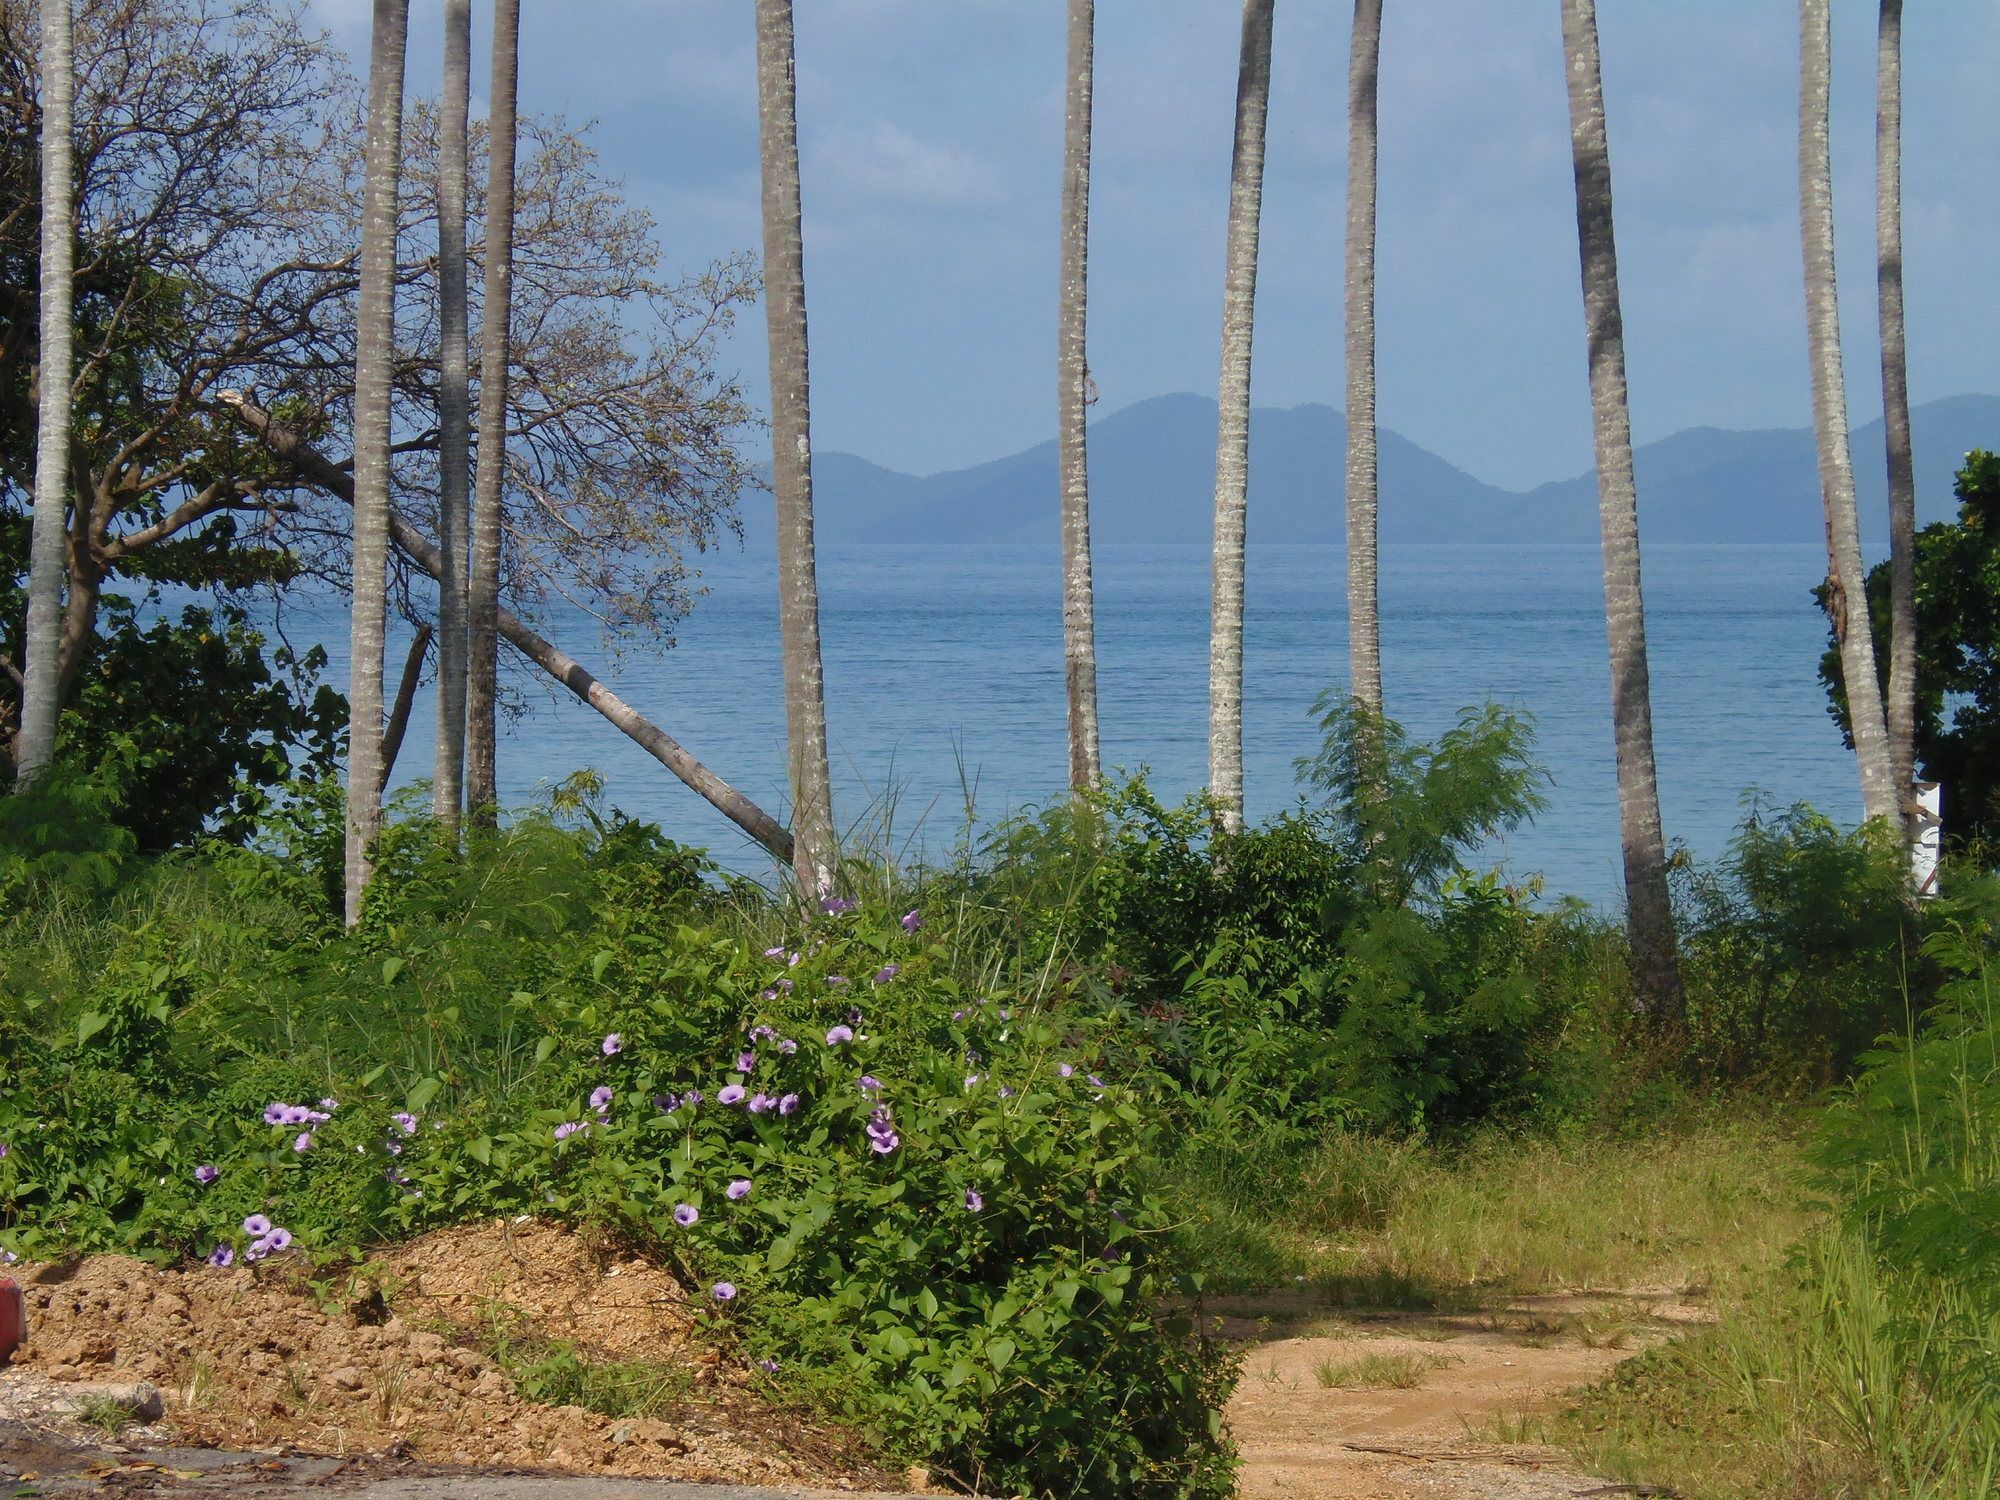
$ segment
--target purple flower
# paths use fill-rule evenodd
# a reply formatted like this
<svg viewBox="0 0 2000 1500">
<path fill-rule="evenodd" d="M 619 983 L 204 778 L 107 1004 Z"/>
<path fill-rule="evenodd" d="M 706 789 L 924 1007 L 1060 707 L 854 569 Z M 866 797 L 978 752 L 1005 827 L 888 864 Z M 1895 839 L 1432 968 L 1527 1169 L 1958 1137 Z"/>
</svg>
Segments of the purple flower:
<svg viewBox="0 0 2000 1500">
<path fill-rule="evenodd" d="M 900 920 L 900 924 L 907 934 L 914 934 L 921 928 L 922 924 L 918 911 L 913 909 L 905 914 Z"/>
<path fill-rule="evenodd" d="M 965 1090 L 969 1091 L 976 1087 L 981 1080 L 981 1075 L 974 1073 L 965 1076 L 964 1083 Z"/>
<path fill-rule="evenodd" d="M 323 1098 L 319 1101 L 320 1109 L 330 1113 L 338 1108 L 338 1100 L 330 1098 Z"/>
<path fill-rule="evenodd" d="M 385 1141 L 385 1151 L 392 1156 L 400 1156 L 403 1152 L 404 1148 L 401 1142 L 391 1138 Z M 357 1152 L 363 1149 L 357 1146 Z"/>
<path fill-rule="evenodd" d="M 284 1250 L 292 1244 L 293 1237 L 287 1229 L 275 1226 L 260 1242 L 268 1253 Z"/>
<path fill-rule="evenodd" d="M 899 1137 L 893 1130 L 885 1135 L 871 1138 L 871 1148 L 877 1155 L 886 1155 L 895 1151 L 900 1143 Z"/>
<path fill-rule="evenodd" d="M 622 1035 L 614 1032 L 605 1036 L 601 1044 L 601 1052 L 606 1057 L 618 1055 L 622 1050 Z"/>
<path fill-rule="evenodd" d="M 820 904 L 821 912 L 828 915 L 837 915 L 856 909 L 857 904 L 853 901 L 838 897 L 826 897 Z"/>
<path fill-rule="evenodd" d="M 1091 1074 L 1087 1076 L 1087 1081 L 1095 1087 L 1101 1090 L 1107 1087 L 1104 1081 L 1097 1075 Z"/>
<path fill-rule="evenodd" d="M 766 1002 L 773 1001 L 777 998 L 778 992 L 775 988 L 768 988 L 760 991 L 760 998 Z"/>
<path fill-rule="evenodd" d="M 674 1208 L 672 1216 L 676 1223 L 684 1227 L 689 1227 L 698 1222 L 700 1216 L 697 1208 L 687 1203 L 683 1203 Z"/>
<path fill-rule="evenodd" d="M 277 1125 L 289 1122 L 291 1106 L 274 1101 L 267 1105 L 263 1113 L 263 1118 L 266 1124 Z"/>
<path fill-rule="evenodd" d="M 846 976 L 835 974 L 826 975 L 825 983 L 830 987 L 836 988 L 846 986 L 850 982 Z"/>
<path fill-rule="evenodd" d="M 725 1302 L 734 1299 L 737 1294 L 737 1289 L 732 1283 L 725 1281 L 719 1281 L 712 1286 L 712 1296 L 719 1302 Z"/>
<path fill-rule="evenodd" d="M 697 1106 L 702 1102 L 704 1097 L 700 1090 L 690 1089 L 682 1098 L 681 1103 L 690 1108 Z"/>
<path fill-rule="evenodd" d="M 1011 1020 L 1012 1016 L 1012 1010 L 1002 1007 L 998 1012 L 999 1017 L 1003 1022 Z"/>
<path fill-rule="evenodd" d="M 600 1085 L 591 1092 L 588 1100 L 590 1108 L 601 1116 L 607 1115 L 614 1096 L 614 1090 L 608 1085 Z"/>
<path fill-rule="evenodd" d="M 967 1012 L 962 1008 L 953 1011 L 951 1018 L 953 1022 L 962 1022 Z"/>
<path fill-rule="evenodd" d="M 756 1114 L 766 1113 L 773 1109 L 777 1102 L 776 1098 L 760 1091 L 752 1095 L 746 1106 L 751 1113 Z"/>
<path fill-rule="evenodd" d="M 19 1258 L 17 1253 L 11 1249 L 0 1249 L 0 1265 L 10 1265 L 16 1263 Z"/>
<path fill-rule="evenodd" d="M 768 1024 L 759 1024 L 751 1029 L 748 1033 L 748 1039 L 753 1043 L 762 1040 L 777 1040 L 778 1032 Z"/>
<path fill-rule="evenodd" d="M 757 1367 L 768 1375 L 776 1375 L 780 1368 L 778 1360 L 771 1358 L 764 1358 L 757 1361 Z"/>
<path fill-rule="evenodd" d="M 888 983 L 896 977 L 899 972 L 899 966 L 891 963 L 878 970 L 873 977 L 873 983 L 880 985 Z"/>
<path fill-rule="evenodd" d="M 203 1164 L 194 1169 L 193 1176 L 198 1183 L 204 1186 L 211 1184 L 221 1176 L 219 1167 L 212 1164 Z"/>
<path fill-rule="evenodd" d="M 741 1085 L 732 1083 L 724 1086 L 717 1092 L 716 1099 L 718 1103 L 727 1106 L 734 1105 L 742 1101 L 746 1096 L 746 1089 Z"/>
<path fill-rule="evenodd" d="M 779 980 L 777 986 L 778 990 L 788 994 L 793 992 L 795 988 L 794 981 L 789 977 L 784 977 Z"/>
<path fill-rule="evenodd" d="M 976 1189 L 968 1187 L 964 1193 L 964 1205 L 967 1211 L 977 1213 L 984 1209 L 984 1198 Z"/>
<path fill-rule="evenodd" d="M 725 1190 L 728 1198 L 733 1201 L 739 1201 L 747 1197 L 752 1189 L 752 1182 L 747 1179 L 733 1179 Z"/>
<path fill-rule="evenodd" d="M 998 1096 L 1004 1099 L 1013 1097 L 1015 1091 L 1010 1087 L 1005 1085 L 1001 1085 L 998 1090 Z"/>
<path fill-rule="evenodd" d="M 777 1111 L 781 1116 L 789 1116 L 798 1109 L 800 1102 L 800 1096 L 795 1093 L 789 1093 L 779 1098 L 776 1105 Z"/>
<path fill-rule="evenodd" d="M 262 1214 L 253 1214 L 242 1221 L 242 1229 L 245 1234 L 260 1237 L 269 1233 L 273 1227 L 270 1220 Z"/>
<path fill-rule="evenodd" d="M 756 1053 L 752 1050 L 744 1050 L 739 1053 L 736 1059 L 736 1067 L 738 1071 L 749 1073 L 754 1069 L 756 1062 Z"/>
<path fill-rule="evenodd" d="M 284 1123 L 294 1125 L 311 1123 L 313 1119 L 313 1111 L 303 1106 L 286 1106 L 286 1117 Z"/>
<path fill-rule="evenodd" d="M 764 950 L 764 956 L 773 960 L 785 956 L 787 951 L 783 945 L 777 945 Z"/>
<path fill-rule="evenodd" d="M 854 1033 L 848 1025 L 836 1025 L 829 1030 L 826 1035 L 826 1044 L 830 1047 L 840 1045 L 852 1041 Z"/>
<path fill-rule="evenodd" d="M 870 1139 L 871 1148 L 877 1155 L 886 1155 L 896 1150 L 900 1143 L 900 1139 L 894 1127 L 891 1112 L 887 1106 L 880 1106 L 871 1115 L 866 1132 Z"/>
<path fill-rule="evenodd" d="M 793 1055 L 797 1050 L 797 1041 L 787 1038 L 779 1040 L 778 1049 L 782 1055 Z"/>
<path fill-rule="evenodd" d="M 859 1007 L 851 1007 L 846 1016 L 847 1025 L 858 1027 L 862 1020 L 862 1013 Z"/>
<path fill-rule="evenodd" d="M 233 1248 L 226 1243 L 216 1245 L 206 1258 L 209 1265 L 216 1268 L 226 1268 L 232 1265 L 235 1257 Z"/>
<path fill-rule="evenodd" d="M 397 1111 L 390 1116 L 391 1120 L 406 1137 L 414 1136 L 417 1132 L 418 1122 L 416 1115 L 406 1111 Z"/>
<path fill-rule="evenodd" d="M 309 1130 L 298 1134 L 293 1143 L 292 1148 L 296 1153 L 302 1153 L 311 1149 L 314 1143 L 314 1136 Z"/>
<path fill-rule="evenodd" d="M 872 1094 L 880 1092 L 883 1087 L 882 1082 L 873 1076 L 864 1074 L 859 1081 L 859 1088 L 865 1094 Z"/>
<path fill-rule="evenodd" d="M 1067 1078 L 1073 1076 L 1075 1069 L 1071 1063 L 1065 1061 L 1057 1064 L 1057 1071 L 1060 1077 Z"/>
<path fill-rule="evenodd" d="M 655 1108 L 662 1113 L 671 1113 L 678 1109 L 681 1101 L 674 1093 L 655 1094 L 653 1101 Z"/>
<path fill-rule="evenodd" d="M 9 1156 L 11 1149 L 10 1144 L 0 1140 L 0 1160 L 4 1160 Z"/>
<path fill-rule="evenodd" d="M 555 1127 L 553 1134 L 556 1141 L 560 1142 L 575 1134 L 585 1131 L 588 1127 L 587 1122 L 563 1122 Z"/>
</svg>

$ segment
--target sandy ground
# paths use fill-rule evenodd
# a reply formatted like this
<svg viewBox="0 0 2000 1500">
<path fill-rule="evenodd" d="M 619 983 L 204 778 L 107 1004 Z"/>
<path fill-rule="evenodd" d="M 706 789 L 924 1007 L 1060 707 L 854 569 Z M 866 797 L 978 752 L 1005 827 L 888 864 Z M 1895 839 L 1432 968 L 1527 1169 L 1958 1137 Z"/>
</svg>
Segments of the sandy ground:
<svg viewBox="0 0 2000 1500">
<path fill-rule="evenodd" d="M 1239 1491 L 1245 1500 L 1407 1500 L 1411 1497 L 1446 1497 L 1450 1500 L 1546 1500 L 1550 1497 L 1630 1494 L 1624 1487 L 1567 1471 L 1553 1450 L 1505 1440 L 1520 1429 L 1520 1419 L 1558 1406 L 1567 1392 L 1602 1378 L 1622 1360 L 1706 1314 L 1665 1289 L 1616 1294 L 1574 1294 L 1521 1299 L 1502 1308 L 1465 1315 L 1314 1313 L 1309 1298 L 1254 1299 L 1229 1305 L 1226 1330 L 1246 1343 L 1244 1374 L 1227 1412 L 1244 1459 Z M 1353 1381 L 1357 1362 L 1370 1356 L 1410 1361 L 1408 1389 L 1328 1384 L 1321 1377 Z"/>
</svg>

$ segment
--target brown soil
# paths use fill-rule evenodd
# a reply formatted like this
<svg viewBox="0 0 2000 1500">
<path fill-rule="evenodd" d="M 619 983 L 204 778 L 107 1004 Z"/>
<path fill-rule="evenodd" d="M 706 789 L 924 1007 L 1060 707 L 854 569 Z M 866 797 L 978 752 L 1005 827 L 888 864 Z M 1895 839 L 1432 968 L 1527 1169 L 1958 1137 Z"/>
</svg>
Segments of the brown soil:
<svg viewBox="0 0 2000 1500">
<path fill-rule="evenodd" d="M 1602 1482 L 1565 1471 L 1555 1450 L 1505 1439 L 1520 1435 L 1521 1419 L 1552 1409 L 1572 1390 L 1595 1380 L 1675 1326 L 1705 1316 L 1668 1291 L 1569 1295 L 1522 1298 L 1503 1309 L 1464 1315 L 1319 1313 L 1306 1298 L 1241 1302 L 1225 1308 L 1225 1332 L 1246 1342 L 1243 1377 L 1227 1409 L 1244 1460 L 1239 1489 L 1245 1500 L 1408 1500 L 1412 1497 L 1447 1497 L 1451 1500 L 1532 1500 L 1589 1493 Z M 1354 1361 L 1369 1356 L 1407 1356 L 1416 1384 L 1403 1390 L 1323 1384 L 1321 1366 L 1338 1379 L 1352 1379 Z"/>
<path fill-rule="evenodd" d="M 568 1230 L 527 1222 L 463 1227 L 386 1251 L 360 1273 L 310 1285 L 302 1263 L 277 1256 L 253 1269 L 161 1271 L 124 1257 L 96 1256 L 68 1266 L 23 1268 L 31 1339 L 0 1383 L 151 1381 L 167 1396 L 166 1426 L 180 1440 L 226 1447 L 289 1448 L 336 1455 L 393 1452 L 429 1462 L 750 1483 L 889 1485 L 857 1457 L 851 1441 L 765 1399 L 754 1373 L 717 1355 L 671 1274 L 639 1258 L 598 1248 Z M 495 1318 L 544 1338 L 564 1340 L 596 1360 L 642 1360 L 681 1372 L 687 1394 L 660 1416 L 624 1419 L 522 1401 L 510 1376 L 473 1345 Z"/>
</svg>

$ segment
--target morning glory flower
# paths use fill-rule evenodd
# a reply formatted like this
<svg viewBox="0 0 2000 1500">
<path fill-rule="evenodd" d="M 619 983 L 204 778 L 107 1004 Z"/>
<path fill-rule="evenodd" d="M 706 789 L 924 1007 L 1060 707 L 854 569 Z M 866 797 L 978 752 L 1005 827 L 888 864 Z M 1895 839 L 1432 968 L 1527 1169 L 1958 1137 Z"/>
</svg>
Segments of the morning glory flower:
<svg viewBox="0 0 2000 1500">
<path fill-rule="evenodd" d="M 322 1098 L 319 1102 L 321 1110 L 326 1111 L 330 1113 L 338 1108 L 338 1100 L 330 1098 Z"/>
<path fill-rule="evenodd" d="M 725 1191 L 728 1198 L 733 1201 L 739 1201 L 747 1197 L 752 1189 L 752 1182 L 747 1179 L 736 1179 L 731 1181 Z"/>
<path fill-rule="evenodd" d="M 678 1108 L 681 1102 L 678 1097 L 672 1093 L 661 1093 L 655 1095 L 653 1101 L 655 1108 L 662 1113 L 672 1113 Z"/>
<path fill-rule="evenodd" d="M 964 1086 L 965 1090 L 969 1091 L 976 1087 L 981 1080 L 981 1075 L 976 1073 L 966 1075 L 964 1081 Z"/>
<path fill-rule="evenodd" d="M 788 1038 L 778 1041 L 778 1049 L 782 1055 L 791 1055 L 795 1053 L 798 1045 L 796 1041 Z"/>
<path fill-rule="evenodd" d="M 789 1116 L 798 1109 L 800 1102 L 800 1096 L 795 1093 L 789 1093 L 779 1098 L 777 1102 L 777 1112 L 782 1116 Z"/>
<path fill-rule="evenodd" d="M 264 1123 L 272 1125 L 277 1125 L 289 1122 L 290 1106 L 279 1102 L 273 1101 L 267 1105 L 263 1113 Z"/>
<path fill-rule="evenodd" d="M 712 1288 L 712 1296 L 719 1302 L 725 1302 L 733 1299 L 737 1294 L 737 1289 L 732 1283 L 725 1281 L 718 1281 Z"/>
<path fill-rule="evenodd" d="M 820 909 L 824 914 L 837 915 L 856 909 L 857 903 L 853 901 L 838 897 L 828 897 L 820 902 Z"/>
<path fill-rule="evenodd" d="M 1065 1061 L 1058 1064 L 1057 1069 L 1059 1076 L 1066 1078 L 1073 1076 L 1075 1069 L 1071 1063 Z"/>
<path fill-rule="evenodd" d="M 758 1368 L 768 1375 L 774 1375 L 778 1373 L 780 1366 L 778 1360 L 771 1358 L 764 1358 L 757 1362 Z"/>
<path fill-rule="evenodd" d="M 607 1114 L 614 1096 L 614 1090 L 609 1085 L 599 1085 L 589 1096 L 589 1107 L 601 1116 Z"/>
<path fill-rule="evenodd" d="M 837 1025 L 828 1030 L 826 1037 L 826 1044 L 830 1047 L 853 1041 L 854 1032 L 849 1025 Z"/>
<path fill-rule="evenodd" d="M 601 1052 L 606 1057 L 618 1055 L 622 1050 L 622 1035 L 618 1033 L 612 1033 L 605 1036 L 601 1044 Z"/>
<path fill-rule="evenodd" d="M 891 963 L 879 970 L 873 977 L 873 982 L 877 985 L 886 984 L 895 978 L 899 972 L 899 966 Z"/>
<path fill-rule="evenodd" d="M 775 988 L 768 988 L 760 992 L 760 998 L 767 1002 L 773 1001 L 777 998 L 778 992 Z"/>
<path fill-rule="evenodd" d="M 718 1103 L 726 1106 L 738 1104 L 746 1097 L 746 1089 L 741 1085 L 732 1083 L 724 1086 L 717 1092 L 716 1099 Z"/>
<path fill-rule="evenodd" d="M 219 1244 L 214 1247 L 206 1258 L 209 1265 L 216 1268 L 226 1268 L 232 1265 L 235 1257 L 233 1248 L 227 1244 Z"/>
<path fill-rule="evenodd" d="M 193 1174 L 196 1181 L 204 1186 L 211 1184 L 221 1176 L 219 1167 L 212 1164 L 203 1164 L 195 1168 Z"/>
<path fill-rule="evenodd" d="M 964 1206 L 970 1212 L 976 1213 L 982 1211 L 984 1207 L 984 1198 L 975 1188 L 967 1188 L 964 1193 Z"/>
<path fill-rule="evenodd" d="M 273 1227 L 270 1220 L 262 1214 L 254 1214 L 244 1219 L 241 1226 L 244 1233 L 254 1236 L 260 1237 L 269 1233 Z"/>
<path fill-rule="evenodd" d="M 675 1208 L 672 1216 L 676 1223 L 684 1227 L 689 1227 L 695 1224 L 700 1218 L 699 1212 L 692 1204 L 682 1203 Z"/>
<path fill-rule="evenodd" d="M 835 974 L 828 974 L 824 982 L 830 987 L 844 987 L 850 982 L 846 976 Z"/>
<path fill-rule="evenodd" d="M 752 1114 L 762 1114 L 768 1112 L 775 1107 L 778 1102 L 776 1098 L 760 1091 L 752 1096 L 748 1102 L 747 1107 Z"/>
<path fill-rule="evenodd" d="M 914 934 L 921 928 L 922 924 L 918 911 L 913 909 L 905 914 L 900 920 L 900 924 L 907 934 Z"/>
<path fill-rule="evenodd" d="M 765 949 L 763 954 L 766 958 L 775 959 L 786 956 L 787 950 L 782 944 Z"/>
<path fill-rule="evenodd" d="M 281 1251 L 289 1247 L 292 1243 L 293 1237 L 287 1229 L 275 1226 L 260 1242 L 264 1247 L 267 1253 Z"/>
<path fill-rule="evenodd" d="M 587 1130 L 587 1122 L 564 1122 L 555 1127 L 554 1138 L 558 1143 L 577 1133 Z"/>
<path fill-rule="evenodd" d="M 892 1131 L 885 1135 L 871 1139 L 871 1148 L 877 1155 L 885 1155 L 893 1153 L 898 1147 L 900 1143 L 899 1135 Z"/>
<path fill-rule="evenodd" d="M 296 1153 L 302 1153 L 312 1148 L 315 1140 L 311 1131 L 302 1132 L 295 1138 L 292 1148 Z"/>
<path fill-rule="evenodd" d="M 390 1116 L 392 1121 L 406 1137 L 414 1136 L 417 1132 L 418 1122 L 415 1115 L 406 1111 L 397 1111 Z"/>
<path fill-rule="evenodd" d="M 736 1059 L 736 1067 L 738 1071 L 749 1072 L 754 1069 L 756 1061 L 756 1053 L 752 1050 L 744 1050 L 739 1053 Z"/>
<path fill-rule="evenodd" d="M 700 1090 L 690 1089 L 682 1098 L 681 1102 L 688 1107 L 692 1108 L 699 1105 L 704 1097 Z"/>
<path fill-rule="evenodd" d="M 760 1024 L 750 1029 L 748 1033 L 748 1039 L 753 1043 L 762 1040 L 775 1040 L 778 1034 L 774 1028 L 767 1024 Z"/>
<path fill-rule="evenodd" d="M 881 1091 L 883 1087 L 882 1082 L 873 1076 L 864 1074 L 859 1081 L 859 1088 L 865 1094 L 873 1094 Z"/>
</svg>

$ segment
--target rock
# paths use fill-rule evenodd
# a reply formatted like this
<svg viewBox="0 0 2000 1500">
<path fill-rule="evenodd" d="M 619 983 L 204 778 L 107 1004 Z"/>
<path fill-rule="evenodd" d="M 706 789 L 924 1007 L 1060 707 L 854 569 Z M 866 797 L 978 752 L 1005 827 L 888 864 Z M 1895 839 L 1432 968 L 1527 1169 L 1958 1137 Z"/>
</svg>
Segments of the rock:
<svg viewBox="0 0 2000 1500">
<path fill-rule="evenodd" d="M 135 1382 L 79 1383 L 57 1403 L 55 1409 L 67 1415 L 78 1416 L 93 1406 L 107 1404 L 127 1409 L 137 1422 L 148 1423 L 159 1420 L 164 1414 L 164 1400 L 159 1389 L 149 1381 Z"/>
<path fill-rule="evenodd" d="M 327 1377 L 328 1382 L 336 1389 L 343 1391 L 353 1391 L 360 1390 L 364 1383 L 364 1378 L 360 1370 L 351 1365 L 345 1365 L 332 1371 Z"/>
</svg>

